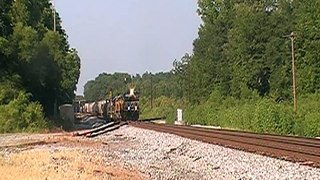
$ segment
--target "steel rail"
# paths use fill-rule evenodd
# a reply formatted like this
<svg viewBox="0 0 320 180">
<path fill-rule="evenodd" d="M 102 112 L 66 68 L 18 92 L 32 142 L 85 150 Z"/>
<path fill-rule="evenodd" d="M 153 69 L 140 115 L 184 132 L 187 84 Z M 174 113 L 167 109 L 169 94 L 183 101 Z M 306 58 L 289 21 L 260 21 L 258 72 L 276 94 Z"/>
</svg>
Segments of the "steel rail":
<svg viewBox="0 0 320 180">
<path fill-rule="evenodd" d="M 277 135 L 273 136 L 269 134 L 267 135 L 253 133 L 234 131 L 226 130 L 228 131 L 202 128 L 186 126 L 166 125 L 162 125 L 149 123 L 135 122 L 131 122 L 130 124 L 136 127 L 144 128 L 162 132 L 174 134 L 184 137 L 192 139 L 198 140 L 209 143 L 221 145 L 242 150 L 270 156 L 288 160 L 296 162 L 303 162 L 306 164 L 311 165 L 316 167 L 320 167 L 320 142 L 318 139 L 290 137 L 286 136 L 279 136 Z"/>
</svg>

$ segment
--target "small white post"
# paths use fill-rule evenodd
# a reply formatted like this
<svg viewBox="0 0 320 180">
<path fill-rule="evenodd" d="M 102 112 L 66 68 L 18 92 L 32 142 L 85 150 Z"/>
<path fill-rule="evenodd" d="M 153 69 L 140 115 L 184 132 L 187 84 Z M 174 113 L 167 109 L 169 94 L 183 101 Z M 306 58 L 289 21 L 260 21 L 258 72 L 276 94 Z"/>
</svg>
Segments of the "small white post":
<svg viewBox="0 0 320 180">
<path fill-rule="evenodd" d="M 182 109 L 177 109 L 177 121 L 178 123 L 182 123 L 183 119 L 183 116 Z"/>
</svg>

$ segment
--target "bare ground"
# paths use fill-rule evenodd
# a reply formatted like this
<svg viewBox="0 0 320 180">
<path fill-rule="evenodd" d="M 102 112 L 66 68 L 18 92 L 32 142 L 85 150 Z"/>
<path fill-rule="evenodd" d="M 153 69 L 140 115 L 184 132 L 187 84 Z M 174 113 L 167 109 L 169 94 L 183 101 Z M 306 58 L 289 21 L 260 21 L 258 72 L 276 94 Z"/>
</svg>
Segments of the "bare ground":
<svg viewBox="0 0 320 180">
<path fill-rule="evenodd" d="M 99 154 L 95 150 L 101 152 L 101 150 L 106 151 L 114 148 L 111 143 L 103 142 L 96 140 L 83 138 L 71 137 L 70 134 L 58 133 L 56 134 L 14 134 L 0 135 L 0 179 L 147 179 L 144 175 L 131 166 L 124 167 L 109 158 Z"/>
</svg>

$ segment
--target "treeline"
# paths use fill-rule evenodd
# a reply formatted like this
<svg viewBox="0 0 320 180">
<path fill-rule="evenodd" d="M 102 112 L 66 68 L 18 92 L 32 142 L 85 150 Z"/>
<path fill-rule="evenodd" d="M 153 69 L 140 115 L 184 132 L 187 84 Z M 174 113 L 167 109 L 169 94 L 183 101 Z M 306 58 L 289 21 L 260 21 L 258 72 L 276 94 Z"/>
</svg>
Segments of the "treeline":
<svg viewBox="0 0 320 180">
<path fill-rule="evenodd" d="M 129 86 L 134 85 L 136 91 L 142 98 L 146 98 L 150 100 L 155 99 L 158 97 L 163 96 L 175 98 L 181 98 L 183 94 L 179 83 L 176 82 L 176 77 L 173 72 L 162 72 L 154 74 L 147 72 L 141 75 L 139 74 L 131 75 L 127 73 L 116 73 L 112 74 L 104 73 L 98 75 L 95 80 L 91 80 L 86 83 L 84 87 L 84 96 L 87 101 L 95 101 L 105 99 L 110 97 L 111 92 L 113 96 L 120 95 L 129 91 Z"/>
<path fill-rule="evenodd" d="M 288 36 L 293 31 L 296 35 L 295 44 L 298 76 L 297 81 L 298 94 L 313 93 L 319 91 L 320 85 L 320 53 L 319 49 L 320 45 L 319 21 L 320 13 L 320 0 L 303 1 L 277 0 L 253 0 L 249 1 L 229 0 L 218 1 L 208 0 L 200 0 L 198 11 L 203 23 L 199 29 L 199 36 L 194 42 L 194 51 L 192 57 L 182 59 L 179 63 L 179 68 L 181 76 L 180 81 L 184 83 L 184 87 L 192 86 L 190 92 L 192 101 L 199 102 L 208 98 L 213 90 L 218 90 L 223 96 L 230 96 L 238 98 L 245 97 L 248 90 L 257 92 L 261 96 L 268 96 L 275 99 L 291 100 L 292 75 L 291 68 L 291 42 Z"/>
<path fill-rule="evenodd" d="M 0 3 L 0 132 L 16 131 L 28 129 L 43 128 L 48 124 L 43 117 L 52 117 L 60 104 L 72 101 L 80 73 L 80 59 L 75 49 L 70 48 L 65 31 L 61 25 L 61 19 L 56 11 L 56 31 L 54 31 L 53 16 L 55 10 L 49 0 L 1 0 Z"/>
<path fill-rule="evenodd" d="M 191 124 L 205 124 L 252 131 L 285 134 L 295 134 L 309 136 L 320 136 L 320 114 L 318 110 L 320 106 L 320 32 L 320 0 L 303 0 L 299 1 L 285 0 L 224 0 L 220 1 L 214 0 L 198 0 L 198 13 L 203 21 L 199 29 L 198 36 L 193 43 L 193 53 L 184 55 L 181 59 L 173 61 L 173 68 L 170 72 L 154 74 L 147 73 L 134 76 L 134 81 L 140 89 L 142 117 L 164 115 L 168 116 L 168 121 L 172 122 L 175 118 L 175 108 L 184 108 L 184 119 Z M 291 43 L 289 36 L 293 31 L 295 35 L 294 44 L 297 72 L 298 111 L 293 114 L 292 99 Z M 96 83 L 106 75 L 100 75 L 96 80 L 88 83 L 85 90 L 85 95 L 89 94 L 91 87 L 97 87 Z M 105 95 L 106 86 L 112 88 L 110 82 L 106 81 L 100 87 Z M 121 76 L 122 87 L 127 87 Z M 110 81 L 113 75 L 109 75 Z M 129 74 L 124 74 L 129 78 Z"/>
</svg>

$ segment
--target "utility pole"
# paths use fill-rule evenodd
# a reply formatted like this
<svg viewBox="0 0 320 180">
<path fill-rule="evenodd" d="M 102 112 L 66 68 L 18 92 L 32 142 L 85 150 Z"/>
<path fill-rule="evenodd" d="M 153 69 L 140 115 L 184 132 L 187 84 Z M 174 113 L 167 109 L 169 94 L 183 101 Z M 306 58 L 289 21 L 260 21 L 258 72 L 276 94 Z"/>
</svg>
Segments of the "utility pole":
<svg viewBox="0 0 320 180">
<path fill-rule="evenodd" d="M 152 72 L 150 76 L 151 90 L 151 108 L 153 108 L 153 87 L 152 76 Z"/>
<path fill-rule="evenodd" d="M 191 92 L 190 78 L 190 69 L 188 72 L 188 99 L 190 104 L 191 100 L 191 96 L 190 98 L 191 93 L 190 90 Z"/>
<path fill-rule="evenodd" d="M 53 31 L 56 32 L 56 13 L 54 4 L 54 0 L 52 0 L 53 12 L 54 17 L 53 18 L 53 27 L 54 25 Z M 54 105 L 53 109 L 54 107 L 54 113 L 53 111 L 54 115 L 55 119 L 57 116 L 57 96 L 56 96 L 54 100 Z M 57 95 L 57 91 L 56 90 L 56 95 Z"/>
<path fill-rule="evenodd" d="M 291 43 L 292 59 L 292 72 L 293 88 L 292 86 L 293 90 L 293 94 L 294 106 L 294 113 L 298 112 L 297 111 L 297 103 L 296 86 L 296 72 L 295 61 L 294 44 L 294 40 L 296 37 L 294 33 L 292 32 L 290 35 Z"/>
<path fill-rule="evenodd" d="M 53 28 L 54 32 L 56 32 L 56 13 L 54 4 L 54 0 L 52 0 L 53 10 L 53 16 L 54 14 L 53 21 L 54 25 L 53 23 L 54 26 L 54 30 Z"/>
</svg>

